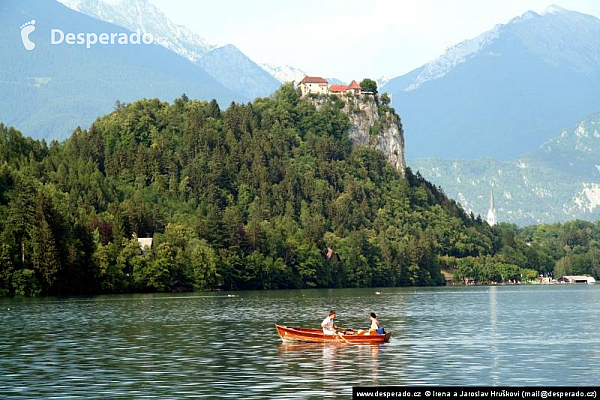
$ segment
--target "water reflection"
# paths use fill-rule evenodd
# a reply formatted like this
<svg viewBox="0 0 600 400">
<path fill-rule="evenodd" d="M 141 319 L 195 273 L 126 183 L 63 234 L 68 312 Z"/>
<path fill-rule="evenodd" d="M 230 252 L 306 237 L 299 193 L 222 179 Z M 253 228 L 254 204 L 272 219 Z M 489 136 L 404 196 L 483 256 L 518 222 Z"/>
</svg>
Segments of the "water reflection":
<svg viewBox="0 0 600 400">
<path fill-rule="evenodd" d="M 499 385 L 499 377 L 497 372 L 499 365 L 498 351 L 499 349 L 498 345 L 497 316 L 497 286 L 493 286 L 489 288 L 489 313 L 490 335 L 491 354 L 492 364 L 490 374 L 492 385 L 496 386 Z"/>
<path fill-rule="evenodd" d="M 0 399 L 61 397 L 68 398 L 113 397 L 169 399 L 188 398 L 349 398 L 355 385 L 550 385 L 554 384 L 577 385 L 595 382 L 600 368 L 600 337 L 596 334 L 600 317 L 600 285 L 593 287 L 566 287 L 386 289 L 381 296 L 375 296 L 372 289 L 356 290 L 249 292 L 233 298 L 221 295 L 176 295 L 112 296 L 70 299 L 0 299 Z M 364 323 L 365 310 L 381 310 L 382 324 L 394 335 L 389 343 L 377 345 L 290 343 L 282 343 L 274 328 L 274 315 L 298 325 L 319 326 L 321 312 L 332 305 L 343 311 L 344 325 L 357 327 Z"/>
<path fill-rule="evenodd" d="M 367 344 L 327 343 L 288 343 L 284 342 L 278 346 L 277 356 L 277 363 L 281 368 L 284 377 L 298 387 L 306 387 L 316 382 L 322 382 L 319 386 L 321 390 L 320 395 L 333 398 L 340 395 L 345 391 L 350 390 L 352 385 L 379 385 L 379 360 L 380 350 L 387 344 Z M 361 377 L 360 382 L 354 379 Z"/>
<path fill-rule="evenodd" d="M 367 373 L 365 375 L 370 378 L 369 385 L 379 385 L 379 352 L 381 347 L 387 344 L 366 344 L 364 345 L 360 345 L 359 349 L 360 357 L 360 361 L 363 365 L 363 367 Z"/>
</svg>

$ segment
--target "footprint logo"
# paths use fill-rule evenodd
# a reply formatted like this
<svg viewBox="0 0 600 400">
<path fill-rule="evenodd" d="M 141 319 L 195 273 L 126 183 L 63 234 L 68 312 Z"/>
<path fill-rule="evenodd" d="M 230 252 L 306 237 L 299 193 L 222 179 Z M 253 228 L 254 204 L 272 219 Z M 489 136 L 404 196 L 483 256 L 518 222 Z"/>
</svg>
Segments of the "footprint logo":
<svg viewBox="0 0 600 400">
<path fill-rule="evenodd" d="M 35 47 L 35 43 L 29 40 L 29 34 L 35 30 L 35 20 L 31 20 L 31 21 L 24 24 L 20 27 L 23 44 L 26 50 L 33 50 Z"/>
</svg>

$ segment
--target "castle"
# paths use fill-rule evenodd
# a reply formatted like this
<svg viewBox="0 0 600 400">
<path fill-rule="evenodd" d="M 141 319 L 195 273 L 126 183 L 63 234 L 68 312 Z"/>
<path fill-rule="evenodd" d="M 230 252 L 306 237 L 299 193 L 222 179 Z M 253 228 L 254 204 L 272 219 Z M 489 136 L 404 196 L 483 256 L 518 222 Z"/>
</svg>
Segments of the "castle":
<svg viewBox="0 0 600 400">
<path fill-rule="evenodd" d="M 298 85 L 301 89 L 302 95 L 313 94 L 353 94 L 358 95 L 368 92 L 363 92 L 359 84 L 354 79 L 348 86 L 344 85 L 333 85 L 329 86 L 327 80 L 321 77 L 305 76 L 299 83 Z"/>
</svg>

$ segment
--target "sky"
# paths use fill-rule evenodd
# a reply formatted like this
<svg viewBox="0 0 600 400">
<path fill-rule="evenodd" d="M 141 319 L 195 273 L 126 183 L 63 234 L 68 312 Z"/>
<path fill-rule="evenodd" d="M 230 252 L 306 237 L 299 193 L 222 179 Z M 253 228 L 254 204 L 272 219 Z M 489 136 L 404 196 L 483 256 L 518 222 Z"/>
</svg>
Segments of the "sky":
<svg viewBox="0 0 600 400">
<path fill-rule="evenodd" d="M 150 0 L 176 24 L 184 25 L 211 43 L 217 45 L 234 44 L 255 62 L 292 66 L 303 70 L 310 75 L 333 77 L 346 81 L 402 75 L 440 56 L 449 47 L 476 36 L 529 10 L 541 13 L 552 3 L 567 9 L 600 17 L 600 0 L 388 0 L 301 0 L 293 2 L 282 0 Z"/>
</svg>

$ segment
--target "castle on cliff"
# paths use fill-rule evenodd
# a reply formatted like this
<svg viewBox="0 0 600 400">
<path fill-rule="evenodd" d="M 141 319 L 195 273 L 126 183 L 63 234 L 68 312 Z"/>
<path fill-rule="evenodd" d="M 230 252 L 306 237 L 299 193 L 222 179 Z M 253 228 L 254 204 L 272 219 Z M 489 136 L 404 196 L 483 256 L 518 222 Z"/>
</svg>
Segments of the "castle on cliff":
<svg viewBox="0 0 600 400">
<path fill-rule="evenodd" d="M 298 87 L 301 87 L 302 95 L 313 94 L 350 94 L 359 95 L 368 92 L 363 92 L 359 84 L 353 79 L 349 85 L 333 85 L 329 86 L 327 80 L 321 77 L 306 76 L 299 82 Z"/>
</svg>

